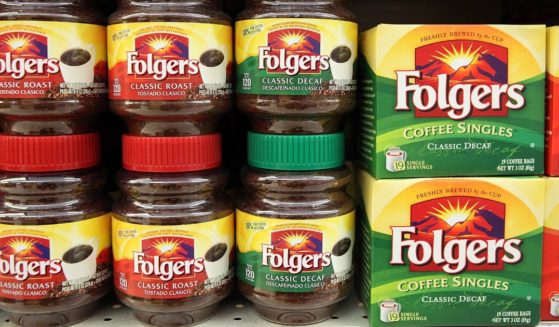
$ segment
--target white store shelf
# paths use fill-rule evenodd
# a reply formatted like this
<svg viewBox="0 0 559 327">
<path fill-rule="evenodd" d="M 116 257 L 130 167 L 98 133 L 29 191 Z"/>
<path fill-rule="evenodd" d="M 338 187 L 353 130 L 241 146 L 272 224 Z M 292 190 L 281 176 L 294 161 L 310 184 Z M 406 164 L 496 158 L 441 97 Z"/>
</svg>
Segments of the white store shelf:
<svg viewBox="0 0 559 327">
<path fill-rule="evenodd" d="M 224 301 L 217 316 L 207 322 L 196 326 L 205 327 L 277 327 L 281 325 L 269 323 L 261 319 L 253 310 L 250 303 L 239 296 L 232 296 Z M 74 326 L 78 327 L 136 327 L 145 326 L 134 319 L 131 311 L 121 304 L 115 299 L 109 298 L 104 306 L 100 309 L 94 317 Z M 332 318 L 327 321 L 311 326 L 322 327 L 368 327 L 366 314 L 362 304 L 357 299 L 354 294 L 349 298 L 341 303 Z M 5 313 L 0 312 L 0 326 L 5 327 L 15 327 L 16 325 L 8 321 Z"/>
<path fill-rule="evenodd" d="M 205 327 L 278 327 L 279 325 L 267 322 L 261 319 L 253 310 L 250 303 L 239 296 L 232 296 L 224 302 L 217 316 L 207 322 L 196 326 Z M 144 325 L 135 320 L 130 310 L 123 306 L 115 298 L 108 298 L 104 306 L 98 311 L 96 315 L 85 321 L 74 326 L 77 327 L 146 327 Z M 311 326 L 322 327 L 366 327 L 368 326 L 366 313 L 362 304 L 358 301 L 357 296 L 353 295 L 348 299 L 341 303 L 337 311 L 332 318 L 327 321 Z M 16 325 L 8 321 L 5 313 L 0 312 L 0 327 L 16 327 Z M 543 323 L 540 327 L 559 327 L 559 324 L 547 323 Z"/>
</svg>

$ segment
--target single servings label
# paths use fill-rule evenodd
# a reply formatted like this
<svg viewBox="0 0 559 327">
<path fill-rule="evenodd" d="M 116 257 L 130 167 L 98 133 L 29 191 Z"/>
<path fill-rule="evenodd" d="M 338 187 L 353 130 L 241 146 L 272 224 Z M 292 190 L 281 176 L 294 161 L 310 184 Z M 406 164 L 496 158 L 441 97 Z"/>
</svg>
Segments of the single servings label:
<svg viewBox="0 0 559 327">
<path fill-rule="evenodd" d="M 112 100 L 196 100 L 230 98 L 232 94 L 232 30 L 230 26 L 215 24 L 163 22 L 159 23 L 127 23 L 108 26 L 109 70 L 109 95 Z"/>
<path fill-rule="evenodd" d="M 237 93 L 242 94 L 265 95 L 340 95 L 353 94 L 356 90 L 355 64 L 357 57 L 357 45 L 358 29 L 355 23 L 337 20 L 309 19 L 256 19 L 236 22 Z"/>
<path fill-rule="evenodd" d="M 354 212 L 342 216 L 325 219 L 309 219 L 305 220 L 264 218 L 237 211 L 237 232 L 238 252 L 237 275 L 240 280 L 255 287 L 269 291 L 290 292 L 311 292 L 329 288 L 350 278 L 353 270 L 353 251 L 355 239 L 355 216 Z"/>
<path fill-rule="evenodd" d="M 51 99 L 79 98 L 86 97 L 91 98 L 106 97 L 107 91 L 107 68 L 106 27 L 98 25 L 62 22 L 22 21 L 0 21 L 0 97 L 6 98 Z"/>
<path fill-rule="evenodd" d="M 234 274 L 232 249 L 234 245 L 234 214 L 226 217 L 209 222 L 185 225 L 170 225 L 164 226 L 131 224 L 124 222 L 117 216 L 113 216 L 114 270 L 114 282 L 117 289 L 127 295 L 147 299 L 178 299 L 196 296 L 203 296 L 217 291 L 231 282 Z"/>
<path fill-rule="evenodd" d="M 111 263 L 110 214 L 78 222 L 50 225 L 31 226 L 15 225 L 0 225 L 0 298 L 20 301 L 25 300 L 39 300 L 63 297 L 86 293 L 91 290 L 102 286 L 111 276 Z"/>
</svg>

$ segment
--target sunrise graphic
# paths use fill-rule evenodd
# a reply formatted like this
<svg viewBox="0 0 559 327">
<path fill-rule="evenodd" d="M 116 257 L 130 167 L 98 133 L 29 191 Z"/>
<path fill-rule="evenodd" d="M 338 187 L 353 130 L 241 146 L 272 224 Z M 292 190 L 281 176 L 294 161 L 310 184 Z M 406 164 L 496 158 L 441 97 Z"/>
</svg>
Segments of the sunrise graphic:
<svg viewBox="0 0 559 327">
<path fill-rule="evenodd" d="M 30 236 L 14 236 L 10 237 L 0 238 L 0 252 L 4 255 L 13 255 L 20 259 L 31 260 L 48 260 L 50 257 L 50 243 L 48 239 L 46 239 Z"/>
<path fill-rule="evenodd" d="M 23 238 L 16 238 L 8 243 L 8 245 L 12 248 L 14 252 L 20 254 L 18 255 L 26 256 L 30 254 L 33 248 L 33 243 L 31 240 Z"/>
<path fill-rule="evenodd" d="M 435 79 L 442 74 L 448 75 L 451 84 L 462 83 L 466 82 L 473 84 L 506 84 L 508 81 L 508 49 L 493 44 L 477 41 L 447 41 L 432 44 L 416 49 L 416 69 L 421 71 L 424 77 L 426 77 L 426 83 L 430 83 L 429 78 Z"/>
<path fill-rule="evenodd" d="M 433 208 L 433 211 L 428 213 L 432 215 L 441 219 L 445 221 L 452 226 L 456 224 L 464 221 L 471 217 L 475 210 L 476 209 L 483 209 L 483 206 L 479 206 L 479 202 L 473 203 L 470 206 L 470 201 L 465 201 L 467 203 L 461 204 L 459 198 L 456 204 L 454 204 L 449 201 L 448 200 L 446 204 L 441 202 L 438 207 Z"/>
<path fill-rule="evenodd" d="M 9 45 L 14 51 L 19 50 L 25 50 L 27 47 L 31 46 L 31 42 L 33 39 L 30 35 L 26 36 L 18 34 L 13 35 L 9 36 L 5 39 L 5 43 Z"/>
<path fill-rule="evenodd" d="M 268 45 L 270 48 L 272 54 L 279 56 L 281 51 L 285 51 L 286 55 L 313 56 L 321 54 L 321 34 L 314 31 L 298 28 L 289 28 L 287 29 L 282 29 L 271 32 L 268 35 Z M 305 71 L 300 73 L 316 74 L 320 72 L 320 69 Z M 268 70 L 268 72 L 277 73 L 285 72 L 285 69 L 279 69 L 275 70 Z"/>
<path fill-rule="evenodd" d="M 149 257 L 159 256 L 161 258 L 169 260 L 186 260 L 194 258 L 194 240 L 189 238 L 177 237 L 170 236 L 172 237 L 160 237 L 150 238 L 142 240 L 142 251 Z"/>
<path fill-rule="evenodd" d="M 41 35 L 24 32 L 14 32 L 0 35 L 0 53 L 10 53 L 17 56 L 48 58 L 48 48 L 47 43 L 48 41 L 46 37 Z"/>
<path fill-rule="evenodd" d="M 463 42 L 460 46 L 459 51 L 453 43 L 451 46 L 451 50 L 444 46 L 443 45 L 442 50 L 436 51 L 438 55 L 433 55 L 434 59 L 438 59 L 452 67 L 456 71 L 462 67 L 466 67 L 470 65 L 476 58 L 479 53 L 482 53 L 482 48 L 477 46 L 477 49 L 473 50 L 473 44 L 470 44 L 466 51 Z"/>
<path fill-rule="evenodd" d="M 170 50 L 172 47 L 174 42 L 174 38 L 169 36 L 155 36 L 150 38 L 145 42 L 152 48 L 152 52 L 158 54 L 162 55 L 169 54 Z"/>
<path fill-rule="evenodd" d="M 323 236 L 322 232 L 312 230 L 296 229 L 288 229 L 272 232 L 271 235 L 271 243 L 275 248 L 274 252 L 281 254 L 286 249 L 288 249 L 290 253 L 297 254 L 318 254 L 322 253 L 323 247 Z M 319 267 L 313 270 L 307 270 L 310 271 L 317 271 L 323 269 Z M 279 271 L 283 271 L 287 269 L 276 269 Z"/>
<path fill-rule="evenodd" d="M 505 239 L 505 226 L 506 204 L 482 198 L 462 196 L 454 196 L 430 200 L 412 205 L 410 225 L 416 227 L 418 233 L 410 238 L 417 240 L 433 241 L 433 232 L 443 230 L 446 241 L 455 239 L 480 240 Z M 429 266 L 419 267 L 410 267 L 414 270 L 437 271 L 441 268 L 434 264 Z M 489 270 L 498 269 L 503 265 L 485 266 L 473 266 L 472 270 Z"/>
<path fill-rule="evenodd" d="M 283 241 L 288 245 L 290 250 L 298 252 L 299 251 L 304 251 L 313 248 L 314 244 L 310 240 L 311 235 L 307 232 L 292 232 L 283 236 Z"/>
<path fill-rule="evenodd" d="M 268 36 L 268 45 L 272 48 L 273 52 L 285 49 L 290 54 L 301 54 L 316 55 L 320 54 L 320 34 L 309 30 L 299 29 L 284 29 L 272 32 Z"/>
<path fill-rule="evenodd" d="M 172 256 L 179 245 L 180 244 L 176 241 L 170 241 L 166 240 L 164 241 L 158 240 L 160 241 L 155 242 L 153 246 L 156 249 L 160 252 L 160 256 L 170 255 Z"/>
<path fill-rule="evenodd" d="M 437 87 L 441 76 L 445 76 L 449 88 L 459 85 L 468 84 L 475 85 L 503 85 L 508 84 L 509 78 L 508 59 L 509 53 L 507 48 L 486 42 L 469 40 L 453 40 L 430 44 L 415 49 L 415 69 L 421 72 L 421 79 L 416 79 L 416 84 Z M 504 99 L 501 110 L 473 110 L 470 117 L 508 117 L 508 108 Z M 429 111 L 414 111 L 417 118 L 448 118 L 448 111 L 436 106 Z M 488 103 L 489 99 L 483 99 L 483 103 Z"/>
<path fill-rule="evenodd" d="M 189 59 L 189 38 L 179 35 L 167 33 L 151 33 L 137 37 L 135 43 L 137 52 L 141 55 L 151 54 L 158 58 L 164 58 Z"/>
<path fill-rule="evenodd" d="M 287 31 L 279 37 L 279 40 L 277 44 L 280 48 L 288 50 L 290 52 L 306 52 L 311 51 L 312 53 L 313 48 L 312 44 L 307 39 L 307 33 L 303 32 Z"/>
</svg>

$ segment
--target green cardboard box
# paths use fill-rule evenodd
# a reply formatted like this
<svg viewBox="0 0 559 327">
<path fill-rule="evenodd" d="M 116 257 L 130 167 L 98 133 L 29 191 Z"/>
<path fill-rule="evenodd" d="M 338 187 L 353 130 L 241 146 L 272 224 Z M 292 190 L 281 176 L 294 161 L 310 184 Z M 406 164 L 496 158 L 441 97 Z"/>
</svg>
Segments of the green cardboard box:
<svg viewBox="0 0 559 327">
<path fill-rule="evenodd" d="M 476 25 L 380 25 L 363 33 L 361 39 L 361 95 L 361 163 L 377 178 L 443 177 L 448 176 L 494 176 L 541 175 L 544 169 L 545 87 L 546 26 Z"/>
</svg>

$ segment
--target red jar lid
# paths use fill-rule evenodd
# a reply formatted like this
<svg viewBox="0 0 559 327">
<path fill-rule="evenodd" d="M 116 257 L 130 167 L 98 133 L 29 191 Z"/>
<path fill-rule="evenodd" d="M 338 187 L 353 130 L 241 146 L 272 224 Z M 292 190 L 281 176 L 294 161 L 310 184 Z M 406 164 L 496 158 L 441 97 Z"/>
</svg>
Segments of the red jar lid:
<svg viewBox="0 0 559 327">
<path fill-rule="evenodd" d="M 50 172 L 74 170 L 87 168 L 95 166 L 100 163 L 101 154 L 100 137 L 98 133 L 86 134 L 55 136 L 16 136 L 0 135 L 0 170 L 14 172 Z"/>
<path fill-rule="evenodd" d="M 147 137 L 131 136 L 127 135 L 123 136 L 123 166 L 126 170 L 142 172 L 159 172 L 163 173 L 176 172 L 188 172 L 212 169 L 221 166 L 222 161 L 221 142 L 221 134 L 211 134 L 209 135 L 179 137 Z"/>
</svg>

